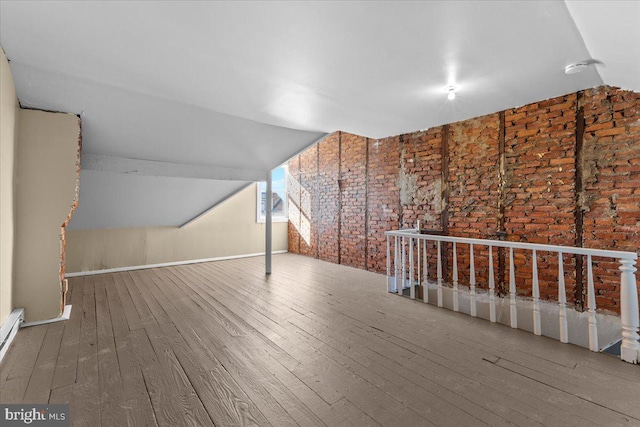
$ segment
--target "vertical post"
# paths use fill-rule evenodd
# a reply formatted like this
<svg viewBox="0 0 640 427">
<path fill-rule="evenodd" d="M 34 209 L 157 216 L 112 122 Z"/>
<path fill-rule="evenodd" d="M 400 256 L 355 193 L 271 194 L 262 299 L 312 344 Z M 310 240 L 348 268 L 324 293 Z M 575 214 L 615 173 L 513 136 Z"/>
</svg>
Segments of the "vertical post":
<svg viewBox="0 0 640 427">
<path fill-rule="evenodd" d="M 401 241 L 401 279 L 400 286 L 398 286 L 397 291 L 398 291 L 398 295 L 403 295 L 403 290 L 406 283 L 406 261 L 405 238 L 406 237 L 402 236 Z"/>
<path fill-rule="evenodd" d="M 559 319 L 560 341 L 563 343 L 568 343 L 568 324 L 567 320 L 566 297 L 565 281 L 563 263 L 563 256 L 562 252 L 558 252 L 558 300 L 560 311 L 559 315 Z"/>
<path fill-rule="evenodd" d="M 428 274 L 427 251 L 427 247 L 428 241 L 429 240 L 425 239 L 423 245 L 423 301 L 427 304 L 429 299 L 428 294 Z"/>
<path fill-rule="evenodd" d="M 541 335 L 541 328 L 540 307 L 539 296 L 540 298 L 539 285 L 538 273 L 537 260 L 537 252 L 534 248 L 532 255 L 532 275 L 533 287 L 532 291 L 533 295 L 533 327 L 535 335 Z"/>
<path fill-rule="evenodd" d="M 473 318 L 477 316 L 476 298 L 476 288 L 475 267 L 474 252 L 474 248 L 473 244 L 470 244 L 470 314 Z"/>
<path fill-rule="evenodd" d="M 459 299 L 458 280 L 458 276 L 457 253 L 457 247 L 456 242 L 453 242 L 453 310 L 458 313 L 459 309 Z"/>
<path fill-rule="evenodd" d="M 390 280 L 391 270 L 390 249 L 390 237 L 388 234 L 386 237 L 386 264 L 387 286 L 387 292 L 391 292 L 391 278 Z"/>
<path fill-rule="evenodd" d="M 415 294 L 414 277 L 415 273 L 414 268 L 414 241 L 413 237 L 409 237 L 409 277 L 410 295 L 410 299 L 415 299 Z"/>
<path fill-rule="evenodd" d="M 574 247 L 583 247 L 584 211 L 582 205 L 582 201 L 584 194 L 583 172 L 584 146 L 584 131 L 585 125 L 583 99 L 584 93 L 578 90 L 576 98 L 576 123 L 575 146 L 575 186 L 574 190 L 575 198 L 575 211 L 574 215 L 575 225 L 575 240 Z M 584 311 L 584 297 L 583 256 L 579 254 L 575 254 L 575 275 L 576 283 L 574 296 L 575 300 L 575 309 L 581 312 Z"/>
<path fill-rule="evenodd" d="M 517 328 L 517 311 L 516 292 L 515 273 L 514 268 L 513 249 L 514 248 L 510 247 L 509 258 L 510 266 L 510 270 L 509 274 L 510 278 L 509 283 L 510 305 L 510 326 L 513 328 Z"/>
<path fill-rule="evenodd" d="M 596 310 L 596 304 L 592 265 L 592 259 L 591 254 L 587 256 L 588 296 L 588 310 L 589 318 L 588 322 L 589 326 L 589 341 L 590 351 L 599 352 L 598 344 Z"/>
<path fill-rule="evenodd" d="M 399 265 L 400 260 L 399 243 L 399 238 L 398 236 L 394 236 L 394 282 L 395 286 L 394 290 L 398 293 L 399 279 L 400 281 L 399 275 L 400 277 L 399 270 L 400 272 Z"/>
<path fill-rule="evenodd" d="M 272 248 L 272 170 L 267 172 L 266 186 L 265 209 L 265 271 L 266 275 L 270 275 L 272 270 L 271 268 Z"/>
<path fill-rule="evenodd" d="M 496 302 L 495 281 L 494 270 L 493 253 L 492 246 L 489 246 L 489 291 L 490 313 L 490 322 L 496 322 Z"/>
<path fill-rule="evenodd" d="M 441 242 L 439 239 L 437 242 L 437 303 L 438 307 L 443 307 L 443 280 L 442 273 Z"/>
<path fill-rule="evenodd" d="M 621 279 L 621 286 L 620 290 L 622 334 L 623 338 L 621 346 L 621 360 L 635 364 L 640 363 L 640 347 L 638 330 L 640 326 L 638 307 L 638 299 L 635 276 L 636 268 L 634 267 L 635 261 L 630 259 L 622 259 L 618 262 L 621 264 L 619 268 L 622 272 Z"/>
</svg>

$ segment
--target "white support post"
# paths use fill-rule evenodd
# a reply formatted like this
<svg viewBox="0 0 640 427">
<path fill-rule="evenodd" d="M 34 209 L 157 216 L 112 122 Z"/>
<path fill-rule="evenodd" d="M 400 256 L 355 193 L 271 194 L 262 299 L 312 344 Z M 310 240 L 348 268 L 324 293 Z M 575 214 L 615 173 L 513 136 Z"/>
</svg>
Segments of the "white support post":
<svg viewBox="0 0 640 427">
<path fill-rule="evenodd" d="M 415 295 L 414 276 L 415 272 L 414 269 L 414 250 L 413 252 L 414 244 L 414 240 L 411 236 L 409 239 L 409 277 L 410 295 L 410 299 L 415 299 Z"/>
<path fill-rule="evenodd" d="M 399 287 L 398 288 L 398 295 L 403 295 L 404 285 L 405 287 L 406 281 L 406 243 L 405 238 L 403 235 L 401 242 L 401 283 Z"/>
<path fill-rule="evenodd" d="M 566 296 L 565 281 L 563 263 L 563 253 L 559 251 L 558 256 L 558 299 L 560 312 L 559 313 L 559 321 L 560 341 L 563 343 L 568 343 L 568 324 L 567 319 Z"/>
<path fill-rule="evenodd" d="M 494 268 L 493 259 L 492 246 L 489 246 L 489 292 L 490 314 L 490 321 L 495 323 L 497 321 L 496 316 L 496 300 L 495 287 Z"/>
<path fill-rule="evenodd" d="M 541 335 L 540 303 L 539 298 L 540 298 L 539 287 L 538 273 L 537 260 L 537 251 L 534 249 L 532 253 L 532 275 L 533 287 L 532 291 L 533 295 L 533 327 L 535 335 Z"/>
<path fill-rule="evenodd" d="M 421 253 L 420 248 L 421 244 L 421 240 L 418 236 L 418 238 L 416 238 L 416 257 L 417 261 L 416 282 L 416 286 L 420 286 L 421 284 Z"/>
<path fill-rule="evenodd" d="M 398 292 L 398 289 L 400 277 L 400 271 L 399 267 L 400 257 L 399 244 L 400 238 L 396 236 L 394 236 L 394 276 L 395 292 Z"/>
<path fill-rule="evenodd" d="M 391 277 L 390 279 L 391 269 L 390 248 L 390 238 L 391 238 L 388 234 L 386 237 L 386 264 L 387 286 L 387 292 L 391 292 Z"/>
<path fill-rule="evenodd" d="M 453 274 L 452 278 L 453 282 L 453 310 L 457 313 L 459 310 L 459 299 L 458 280 L 458 276 L 457 253 L 457 249 L 456 242 L 453 242 Z"/>
<path fill-rule="evenodd" d="M 437 303 L 438 307 L 443 307 L 443 282 L 442 271 L 441 248 L 441 241 L 438 240 L 437 245 Z"/>
<path fill-rule="evenodd" d="M 423 243 L 423 283 L 422 281 L 423 287 L 423 301 L 427 304 L 429 299 L 428 292 L 428 273 L 427 250 L 427 246 L 428 242 L 426 239 Z"/>
<path fill-rule="evenodd" d="M 513 248 L 510 248 L 510 281 L 509 285 L 510 301 L 510 326 L 513 328 L 517 328 L 517 312 L 516 291 L 515 274 L 513 254 Z"/>
<path fill-rule="evenodd" d="M 270 275 L 272 271 L 272 206 L 272 171 L 267 171 L 265 206 L 265 271 L 266 275 Z"/>
<path fill-rule="evenodd" d="M 640 337 L 638 333 L 640 325 L 637 289 L 636 285 L 634 261 L 630 259 L 623 259 L 619 260 L 620 265 L 619 269 L 622 271 L 620 292 L 622 333 L 621 356 L 621 360 L 631 363 L 636 364 L 640 363 L 640 344 L 638 341 Z"/>
<path fill-rule="evenodd" d="M 588 310 L 589 318 L 588 322 L 589 326 L 589 341 L 590 351 L 599 352 L 598 344 L 596 310 L 596 304 L 592 264 L 592 259 L 591 255 L 587 255 L 588 289 Z"/>
<path fill-rule="evenodd" d="M 477 317 L 476 296 L 476 285 L 475 268 L 474 249 L 474 245 L 470 243 L 470 315 L 473 317 Z"/>
</svg>

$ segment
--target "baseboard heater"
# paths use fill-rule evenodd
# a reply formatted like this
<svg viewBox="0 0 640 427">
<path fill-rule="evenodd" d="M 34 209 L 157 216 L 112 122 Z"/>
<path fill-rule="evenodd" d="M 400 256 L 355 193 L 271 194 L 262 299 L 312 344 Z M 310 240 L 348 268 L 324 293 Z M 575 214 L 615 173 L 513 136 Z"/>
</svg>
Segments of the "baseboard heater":
<svg viewBox="0 0 640 427">
<path fill-rule="evenodd" d="M 1 362 L 22 323 L 24 320 L 24 308 L 19 308 L 13 310 L 5 322 L 0 329 L 0 362 Z"/>
</svg>

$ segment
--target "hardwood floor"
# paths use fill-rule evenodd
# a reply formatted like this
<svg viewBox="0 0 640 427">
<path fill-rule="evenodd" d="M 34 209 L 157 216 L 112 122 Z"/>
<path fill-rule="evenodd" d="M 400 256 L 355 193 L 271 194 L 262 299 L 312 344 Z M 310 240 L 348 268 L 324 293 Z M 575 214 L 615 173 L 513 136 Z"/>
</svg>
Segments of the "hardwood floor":
<svg viewBox="0 0 640 427">
<path fill-rule="evenodd" d="M 264 277 L 262 257 L 83 277 L 70 280 L 72 312 L 69 321 L 21 329 L 0 367 L 0 403 L 70 403 L 72 425 L 91 426 L 154 425 L 230 426 L 253 425 L 265 426 L 378 425 L 407 426 L 510 426 L 640 426 L 640 367 L 623 363 L 615 358 L 400 297 L 387 293 L 383 276 L 291 254 L 274 255 L 273 275 Z"/>
</svg>

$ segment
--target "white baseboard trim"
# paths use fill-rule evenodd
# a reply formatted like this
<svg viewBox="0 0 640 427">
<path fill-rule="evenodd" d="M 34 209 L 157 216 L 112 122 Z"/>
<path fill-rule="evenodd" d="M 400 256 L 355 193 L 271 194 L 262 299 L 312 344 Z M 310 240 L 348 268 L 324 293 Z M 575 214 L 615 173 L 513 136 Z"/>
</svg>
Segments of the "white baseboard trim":
<svg viewBox="0 0 640 427">
<path fill-rule="evenodd" d="M 68 320 L 70 316 L 72 305 L 65 305 L 63 312 L 61 316 L 56 318 L 37 321 L 29 322 L 22 323 L 20 327 L 22 328 L 27 327 L 40 325 L 58 322 Z"/>
<path fill-rule="evenodd" d="M 12 311 L 5 322 L 4 322 L 0 328 L 0 362 L 1 362 L 12 342 L 20 326 L 24 319 L 24 308 L 17 308 Z"/>
<path fill-rule="evenodd" d="M 262 252 L 260 253 L 256 253 L 221 257 L 200 259 L 180 261 L 145 265 L 131 266 L 91 271 L 66 273 L 65 278 L 104 274 L 111 273 L 137 270 L 163 267 L 167 267 L 191 264 L 208 262 L 229 260 L 252 257 L 263 256 L 266 254 Z M 273 251 L 272 254 L 278 254 L 287 253 L 287 250 L 281 250 L 277 251 Z"/>
</svg>

